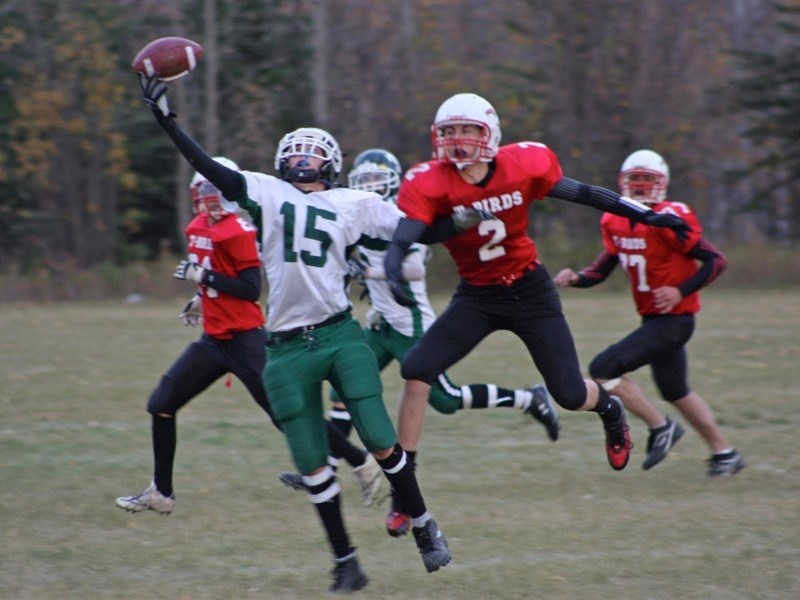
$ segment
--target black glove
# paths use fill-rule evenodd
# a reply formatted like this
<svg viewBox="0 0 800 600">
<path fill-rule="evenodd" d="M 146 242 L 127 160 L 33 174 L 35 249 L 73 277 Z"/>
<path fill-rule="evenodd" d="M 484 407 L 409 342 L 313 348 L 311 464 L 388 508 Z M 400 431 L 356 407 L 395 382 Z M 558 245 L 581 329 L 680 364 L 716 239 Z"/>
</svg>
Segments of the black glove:
<svg viewBox="0 0 800 600">
<path fill-rule="evenodd" d="M 166 83 L 159 78 L 158 74 L 149 77 L 144 74 L 140 74 L 140 84 L 143 95 L 143 100 L 148 107 L 153 111 L 157 118 L 168 118 L 177 116 L 174 113 L 170 112 L 166 95 L 168 88 Z"/>
<path fill-rule="evenodd" d="M 404 289 L 402 281 L 395 279 L 387 280 L 394 299 L 399 305 L 407 307 L 412 307 L 417 305 L 416 300 L 408 295 Z"/>
<path fill-rule="evenodd" d="M 677 239 L 681 242 L 686 241 L 693 230 L 684 220 L 677 216 L 667 213 L 658 213 L 654 211 L 649 211 L 643 218 L 642 222 L 650 226 L 670 228 L 675 232 Z"/>
</svg>

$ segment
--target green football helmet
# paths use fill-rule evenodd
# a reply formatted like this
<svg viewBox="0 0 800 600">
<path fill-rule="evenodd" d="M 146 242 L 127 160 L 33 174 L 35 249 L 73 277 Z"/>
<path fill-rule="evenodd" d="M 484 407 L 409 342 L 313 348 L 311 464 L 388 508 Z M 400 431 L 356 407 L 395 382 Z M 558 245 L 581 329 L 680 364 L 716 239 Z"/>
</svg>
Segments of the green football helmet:
<svg viewBox="0 0 800 600">
<path fill-rule="evenodd" d="M 359 190 L 374 192 L 381 196 L 386 201 L 396 202 L 402 175 L 402 168 L 397 158 L 389 151 L 378 148 L 373 148 L 361 152 L 356 158 L 351 169 L 348 174 L 348 187 Z"/>
</svg>

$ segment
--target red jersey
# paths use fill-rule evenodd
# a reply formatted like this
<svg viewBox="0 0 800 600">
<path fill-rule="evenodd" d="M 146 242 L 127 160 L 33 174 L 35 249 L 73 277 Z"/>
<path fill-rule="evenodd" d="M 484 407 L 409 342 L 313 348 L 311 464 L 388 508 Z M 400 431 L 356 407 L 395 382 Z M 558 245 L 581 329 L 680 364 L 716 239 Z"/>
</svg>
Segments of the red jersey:
<svg viewBox="0 0 800 600">
<path fill-rule="evenodd" d="M 693 229 L 687 240 L 681 243 L 672 229 L 652 227 L 639 223 L 633 223 L 627 218 L 607 213 L 601 217 L 601 232 L 606 251 L 617 256 L 629 280 L 637 310 L 640 315 L 662 314 L 655 308 L 652 290 L 665 286 L 678 286 L 697 272 L 697 261 L 686 254 L 703 236 L 700 222 L 690 207 L 683 203 L 666 201 L 651 206 L 655 212 L 673 214 L 682 218 Z M 699 293 L 695 292 L 685 297 L 669 314 L 697 313 L 700 309 Z"/>
<path fill-rule="evenodd" d="M 250 223 L 234 214 L 229 214 L 214 225 L 209 226 L 206 213 L 200 213 L 186 227 L 185 232 L 188 243 L 189 260 L 198 263 L 204 268 L 232 277 L 247 268 L 260 267 L 260 261 L 256 244 L 256 229 Z M 263 312 L 258 303 L 229 295 L 204 285 L 198 285 L 202 298 L 203 326 L 206 334 L 218 338 L 229 338 L 233 332 L 244 331 L 263 326 L 265 322 Z"/>
<path fill-rule="evenodd" d="M 520 274 L 538 259 L 538 250 L 528 234 L 530 204 L 535 200 L 543 200 L 552 187 L 562 178 L 562 169 L 554 152 L 544 145 L 534 142 L 522 142 L 500 147 L 495 158 L 495 171 L 485 186 L 470 184 L 463 180 L 453 164 L 436 161 L 431 161 L 417 165 L 407 171 L 399 192 L 398 206 L 409 219 L 420 220 L 430 226 L 436 218 L 449 216 L 455 212 L 467 208 L 478 208 L 492 213 L 497 219 L 483 221 L 473 228 L 443 243 L 455 261 L 461 278 L 473 285 L 495 285 L 505 277 Z"/>
</svg>

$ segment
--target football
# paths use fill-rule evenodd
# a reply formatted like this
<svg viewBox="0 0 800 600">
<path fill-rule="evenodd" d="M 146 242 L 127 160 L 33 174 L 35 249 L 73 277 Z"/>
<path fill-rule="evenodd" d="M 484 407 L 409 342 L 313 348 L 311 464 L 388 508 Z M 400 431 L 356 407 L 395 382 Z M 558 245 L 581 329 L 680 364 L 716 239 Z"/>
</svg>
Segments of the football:
<svg viewBox="0 0 800 600">
<path fill-rule="evenodd" d="M 157 73 L 160 79 L 167 81 L 176 79 L 185 75 L 192 71 L 196 66 L 203 53 L 203 49 L 201 45 L 191 40 L 179 37 L 165 37 L 150 42 L 138 52 L 131 65 L 134 71 L 145 74 L 149 77 Z"/>
</svg>

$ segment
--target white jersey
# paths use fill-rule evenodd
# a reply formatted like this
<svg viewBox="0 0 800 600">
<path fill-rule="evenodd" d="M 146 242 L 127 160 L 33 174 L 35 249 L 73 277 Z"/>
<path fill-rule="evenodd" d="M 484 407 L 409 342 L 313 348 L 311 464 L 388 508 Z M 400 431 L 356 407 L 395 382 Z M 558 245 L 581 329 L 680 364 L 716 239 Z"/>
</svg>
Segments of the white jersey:
<svg viewBox="0 0 800 600">
<path fill-rule="evenodd" d="M 417 301 L 417 305 L 413 307 L 406 307 L 399 304 L 395 301 L 390 289 L 388 281 L 377 279 L 365 279 L 365 283 L 368 289 L 373 310 L 381 314 L 391 327 L 403 335 L 411 337 L 419 337 L 428 329 L 435 319 L 435 315 L 427 295 L 426 282 L 424 274 L 431 250 L 422 244 L 416 243 L 410 247 L 409 253 L 404 260 L 404 264 L 413 261 L 417 262 L 423 276 L 420 280 L 406 282 L 411 296 Z M 358 247 L 358 254 L 364 264 L 374 266 L 382 266 L 387 252 Z"/>
<path fill-rule="evenodd" d="M 342 188 L 334 188 L 319 192 L 304 193 L 293 185 L 270 175 L 244 171 L 247 197 L 261 207 L 262 257 L 269 288 L 267 329 L 271 331 L 282 331 L 318 323 L 351 307 L 345 287 L 345 277 L 348 273 L 347 250 L 356 244 L 369 245 L 378 241 L 384 247 L 392 237 L 402 214 L 394 205 L 385 202 L 375 193 Z"/>
</svg>

